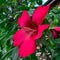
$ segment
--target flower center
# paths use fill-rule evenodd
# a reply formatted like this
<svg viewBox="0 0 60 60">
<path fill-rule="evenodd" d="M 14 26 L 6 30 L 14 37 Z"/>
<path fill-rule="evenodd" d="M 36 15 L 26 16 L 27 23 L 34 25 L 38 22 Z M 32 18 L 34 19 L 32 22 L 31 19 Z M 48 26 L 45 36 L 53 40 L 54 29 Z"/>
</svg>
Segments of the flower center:
<svg viewBox="0 0 60 60">
<path fill-rule="evenodd" d="M 32 35 L 36 34 L 37 30 L 29 28 L 30 27 L 25 27 L 21 28 L 25 30 L 24 31 L 30 36 L 34 36 Z"/>
<path fill-rule="evenodd" d="M 37 26 L 32 20 L 28 27 L 33 30 L 37 30 Z"/>
</svg>

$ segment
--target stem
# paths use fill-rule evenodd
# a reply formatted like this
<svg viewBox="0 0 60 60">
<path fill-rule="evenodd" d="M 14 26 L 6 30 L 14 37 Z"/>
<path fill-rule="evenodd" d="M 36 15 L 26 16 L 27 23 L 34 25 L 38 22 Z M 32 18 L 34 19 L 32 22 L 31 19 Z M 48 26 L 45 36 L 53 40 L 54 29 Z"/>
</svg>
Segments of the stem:
<svg viewBox="0 0 60 60">
<path fill-rule="evenodd" d="M 54 0 L 53 0 L 47 5 L 50 5 L 56 1 Z"/>
</svg>

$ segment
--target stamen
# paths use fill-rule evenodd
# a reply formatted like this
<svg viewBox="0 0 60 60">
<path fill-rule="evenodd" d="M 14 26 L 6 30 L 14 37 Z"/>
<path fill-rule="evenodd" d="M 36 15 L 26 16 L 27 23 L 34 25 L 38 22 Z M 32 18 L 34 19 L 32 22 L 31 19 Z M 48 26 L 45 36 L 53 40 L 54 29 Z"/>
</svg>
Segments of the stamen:
<svg viewBox="0 0 60 60">
<path fill-rule="evenodd" d="M 22 30 L 23 28 L 25 32 L 29 34 L 28 35 L 26 38 L 27 39 L 31 36 L 35 35 L 33 34 L 36 33 L 37 30 L 32 29 L 28 27 L 23 27 Z"/>
<path fill-rule="evenodd" d="M 28 27 L 24 27 L 22 28 L 26 31 L 32 32 L 36 32 L 37 31 Z"/>
</svg>

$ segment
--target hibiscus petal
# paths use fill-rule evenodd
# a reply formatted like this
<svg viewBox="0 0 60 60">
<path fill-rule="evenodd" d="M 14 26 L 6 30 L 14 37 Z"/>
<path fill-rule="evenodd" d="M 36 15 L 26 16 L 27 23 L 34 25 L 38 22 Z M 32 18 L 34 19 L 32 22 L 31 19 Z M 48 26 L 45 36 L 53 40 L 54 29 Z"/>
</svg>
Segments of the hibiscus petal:
<svg viewBox="0 0 60 60">
<path fill-rule="evenodd" d="M 26 38 L 28 34 L 22 29 L 20 30 L 19 30 L 14 34 L 13 38 L 14 46 L 15 46 L 19 47 L 25 39 Z"/>
<path fill-rule="evenodd" d="M 27 39 L 26 41 L 25 39 L 23 43 L 20 47 L 19 52 L 19 56 L 24 58 L 34 53 L 35 53 L 36 49 L 36 41 L 32 39 Z"/>
<path fill-rule="evenodd" d="M 21 15 L 18 19 L 18 23 L 21 27 L 25 27 L 29 25 L 31 23 L 29 14 L 28 13 L 25 9 L 22 13 L 22 17 Z"/>
<path fill-rule="evenodd" d="M 56 38 L 54 39 L 58 38 L 58 34 L 57 31 L 56 31 L 53 29 L 51 30 L 53 38 Z"/>
<path fill-rule="evenodd" d="M 30 38 L 31 38 L 32 34 L 33 35 L 35 31 L 34 30 L 27 27 L 23 27 L 23 28 L 19 30 L 15 33 L 13 37 L 14 45 L 15 46 L 19 47 L 24 41 Z"/>
<path fill-rule="evenodd" d="M 46 24 L 44 25 L 39 25 L 38 29 L 38 33 L 34 36 L 31 38 L 36 39 L 41 38 L 43 33 L 49 26 L 50 25 Z"/>
<path fill-rule="evenodd" d="M 32 18 L 32 19 L 35 23 L 36 24 L 38 25 L 42 23 L 49 10 L 49 6 L 50 8 L 49 4 L 48 6 L 40 6 L 35 10 L 33 15 Z"/>
<path fill-rule="evenodd" d="M 56 26 L 55 28 L 54 26 L 54 30 L 57 30 L 55 31 L 60 32 L 60 27 Z"/>
</svg>

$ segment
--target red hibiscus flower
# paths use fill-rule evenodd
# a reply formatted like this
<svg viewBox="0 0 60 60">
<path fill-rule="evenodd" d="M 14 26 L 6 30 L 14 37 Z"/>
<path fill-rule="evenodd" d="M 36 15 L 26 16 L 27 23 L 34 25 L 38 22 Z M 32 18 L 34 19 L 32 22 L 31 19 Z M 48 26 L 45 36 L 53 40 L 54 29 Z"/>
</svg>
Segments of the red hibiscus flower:
<svg viewBox="0 0 60 60">
<path fill-rule="evenodd" d="M 41 38 L 42 34 L 49 26 L 50 25 L 46 24 L 42 25 L 42 21 L 43 22 L 45 17 L 48 12 L 49 8 L 49 6 L 39 6 L 34 12 L 32 16 L 32 17 L 31 19 L 27 11 L 25 10 L 23 11 L 22 16 L 18 18 L 18 23 L 21 28 L 22 29 L 20 29 L 15 33 L 13 37 L 14 45 L 14 46 L 19 47 L 19 56 L 22 57 L 26 57 L 32 54 L 33 53 L 35 53 L 36 49 L 36 40 L 40 38 Z"/>
<path fill-rule="evenodd" d="M 60 27 L 57 26 L 52 29 L 51 30 L 52 34 L 55 40 L 56 39 L 60 37 Z"/>
</svg>

